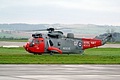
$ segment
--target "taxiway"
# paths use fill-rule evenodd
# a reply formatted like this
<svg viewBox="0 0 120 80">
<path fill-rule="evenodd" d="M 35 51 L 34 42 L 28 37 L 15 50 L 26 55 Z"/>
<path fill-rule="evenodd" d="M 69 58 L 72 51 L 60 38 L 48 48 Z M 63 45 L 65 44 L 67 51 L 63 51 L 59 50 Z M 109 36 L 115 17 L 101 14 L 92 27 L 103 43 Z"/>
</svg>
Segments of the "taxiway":
<svg viewBox="0 0 120 80">
<path fill-rule="evenodd" d="M 55 65 L 50 64 L 44 65 L 46 64 L 40 65 L 37 64 L 33 65 L 35 64 L 30 64 L 26 65 L 22 64 L 17 65 L 13 64 L 9 65 L 11 64 L 1 64 L 0 67 L 0 80 L 119 80 L 120 78 L 120 65 L 71 65 L 73 64 L 69 65 L 59 65 L 55 64 Z"/>
</svg>

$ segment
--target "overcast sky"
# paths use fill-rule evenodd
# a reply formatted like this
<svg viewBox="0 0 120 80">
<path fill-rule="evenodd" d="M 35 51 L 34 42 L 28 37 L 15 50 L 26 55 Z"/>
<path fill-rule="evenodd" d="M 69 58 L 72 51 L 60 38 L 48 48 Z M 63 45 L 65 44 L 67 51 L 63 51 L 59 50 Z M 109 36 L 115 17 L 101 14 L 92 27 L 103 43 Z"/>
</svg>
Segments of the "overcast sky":
<svg viewBox="0 0 120 80">
<path fill-rule="evenodd" d="M 120 25 L 120 0 L 0 0 L 0 23 L 22 23 L 39 24 L 43 23 L 52 24 L 56 23 L 67 24 L 92 24 L 109 25 Z"/>
</svg>

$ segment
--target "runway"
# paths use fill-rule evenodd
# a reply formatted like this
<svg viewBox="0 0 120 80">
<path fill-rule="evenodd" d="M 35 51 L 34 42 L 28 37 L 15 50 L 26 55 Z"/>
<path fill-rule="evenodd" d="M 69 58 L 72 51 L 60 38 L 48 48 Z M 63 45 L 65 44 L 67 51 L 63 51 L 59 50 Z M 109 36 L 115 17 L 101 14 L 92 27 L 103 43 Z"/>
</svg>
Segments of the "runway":
<svg viewBox="0 0 120 80">
<path fill-rule="evenodd" d="M 16 46 L 23 47 L 23 45 L 27 42 L 14 42 L 4 41 L 0 41 L 0 46 Z"/>
<path fill-rule="evenodd" d="M 119 80 L 120 78 L 120 65 L 59 65 L 55 64 L 55 65 L 50 64 L 44 65 L 46 64 L 41 65 L 35 64 L 30 64 L 26 65 L 22 64 L 17 65 L 13 64 L 9 65 L 10 64 L 1 64 L 0 67 L 0 80 Z"/>
</svg>

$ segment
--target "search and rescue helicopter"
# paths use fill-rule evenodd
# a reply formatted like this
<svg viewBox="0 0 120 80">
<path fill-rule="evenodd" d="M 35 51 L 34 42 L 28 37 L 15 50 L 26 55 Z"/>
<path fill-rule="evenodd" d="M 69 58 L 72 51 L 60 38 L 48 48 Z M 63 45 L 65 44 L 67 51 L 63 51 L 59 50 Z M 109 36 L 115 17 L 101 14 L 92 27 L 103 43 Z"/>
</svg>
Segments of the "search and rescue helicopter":
<svg viewBox="0 0 120 80">
<path fill-rule="evenodd" d="M 104 36 L 98 36 L 94 38 L 90 39 L 92 38 L 75 38 L 73 33 L 67 33 L 67 36 L 65 37 L 62 31 L 57 31 L 53 28 L 44 29 L 49 32 L 47 34 L 39 33 L 32 34 L 32 38 L 30 39 L 29 40 L 24 46 L 25 50 L 29 52 L 30 53 L 36 54 L 40 54 L 40 55 L 44 53 L 48 53 L 52 54 L 56 52 L 61 54 L 64 53 L 70 54 L 71 53 L 83 53 L 85 49 L 101 46 L 103 45 L 112 38 L 112 35 L 109 33 L 108 33 Z M 40 31 L 42 30 L 38 30 L 36 31 Z"/>
</svg>

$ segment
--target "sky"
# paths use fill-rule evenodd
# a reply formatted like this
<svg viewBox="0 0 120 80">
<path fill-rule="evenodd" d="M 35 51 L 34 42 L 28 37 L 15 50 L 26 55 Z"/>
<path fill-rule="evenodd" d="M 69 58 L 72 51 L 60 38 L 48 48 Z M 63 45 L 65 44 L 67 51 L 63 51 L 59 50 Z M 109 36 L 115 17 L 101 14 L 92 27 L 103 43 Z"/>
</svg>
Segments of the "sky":
<svg viewBox="0 0 120 80">
<path fill-rule="evenodd" d="M 120 25 L 120 0 L 0 0 L 0 24 L 7 23 L 20 23 L 37 24 L 58 24 L 56 23 L 63 24 L 90 24 L 107 25 L 112 25 L 116 26 Z"/>
</svg>

